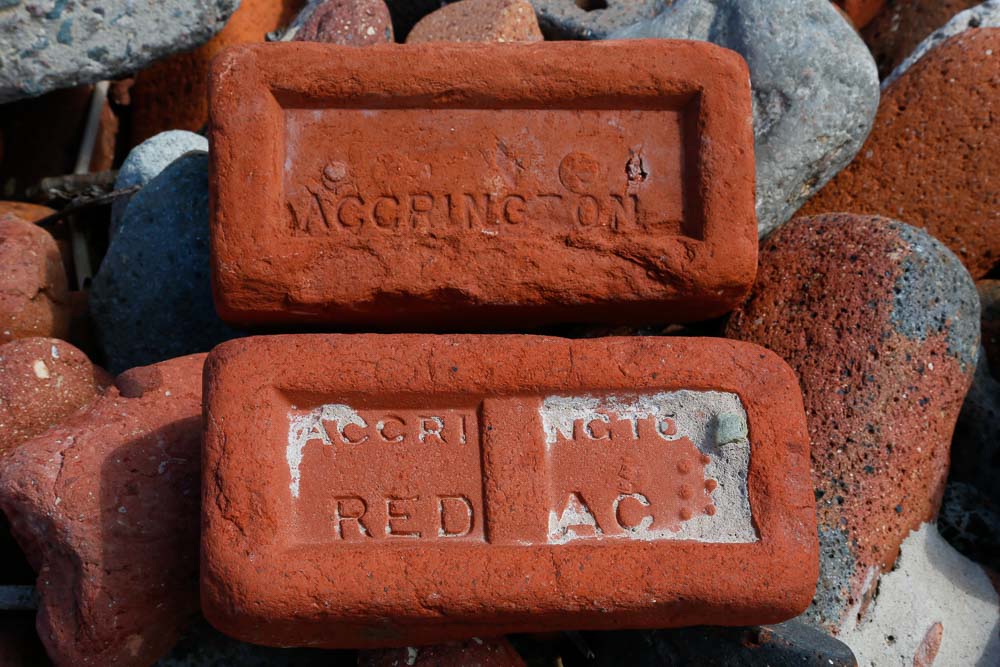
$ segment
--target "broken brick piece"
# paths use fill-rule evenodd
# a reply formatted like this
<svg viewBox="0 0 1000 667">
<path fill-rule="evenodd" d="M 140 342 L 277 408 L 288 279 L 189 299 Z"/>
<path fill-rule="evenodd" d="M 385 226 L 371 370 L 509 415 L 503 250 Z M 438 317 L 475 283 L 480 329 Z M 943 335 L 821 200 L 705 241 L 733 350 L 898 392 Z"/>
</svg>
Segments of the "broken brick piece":
<svg viewBox="0 0 1000 667">
<path fill-rule="evenodd" d="M 756 269 L 753 142 L 748 71 L 740 55 L 705 42 L 641 41 L 588 43 L 377 45 L 363 49 L 305 43 L 246 45 L 233 48 L 215 60 L 211 100 L 212 257 L 216 306 L 222 319 L 244 325 L 299 322 L 420 330 L 454 328 L 563 321 L 679 321 L 713 318 L 733 308 L 749 289 Z"/>
<path fill-rule="evenodd" d="M 228 635 L 258 644 L 339 647 L 405 646 L 516 632 L 778 622 L 799 614 L 812 597 L 819 566 L 805 419 L 796 377 L 780 358 L 756 346 L 715 339 L 615 338 L 575 341 L 534 336 L 296 335 L 239 339 L 217 346 L 206 363 L 206 427 L 203 474 L 202 603 L 207 619 Z"/>
</svg>

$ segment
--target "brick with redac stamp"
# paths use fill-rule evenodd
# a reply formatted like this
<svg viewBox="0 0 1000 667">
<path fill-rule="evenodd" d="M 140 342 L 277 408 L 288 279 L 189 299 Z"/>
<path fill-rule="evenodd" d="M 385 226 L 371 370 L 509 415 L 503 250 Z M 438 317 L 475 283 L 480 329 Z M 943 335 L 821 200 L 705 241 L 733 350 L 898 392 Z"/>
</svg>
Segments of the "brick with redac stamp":
<svg viewBox="0 0 1000 667">
<path fill-rule="evenodd" d="M 242 640 L 278 646 L 372 647 L 423 644 L 516 632 L 774 623 L 796 616 L 810 604 L 818 574 L 817 534 L 804 410 L 796 376 L 778 356 L 753 344 L 706 338 L 613 338 L 578 340 L 518 335 L 369 335 L 278 335 L 229 341 L 214 349 L 206 365 L 201 592 L 204 614 L 220 630 Z"/>
<path fill-rule="evenodd" d="M 732 310 L 751 288 L 756 268 L 753 138 L 748 70 L 740 55 L 704 42 L 652 40 L 590 43 L 379 45 L 364 49 L 307 43 L 239 45 L 215 60 L 211 90 L 212 265 L 216 306 L 222 319 L 239 325 L 309 323 L 405 331 L 476 328 L 571 321 L 660 322 L 708 319 Z"/>
</svg>

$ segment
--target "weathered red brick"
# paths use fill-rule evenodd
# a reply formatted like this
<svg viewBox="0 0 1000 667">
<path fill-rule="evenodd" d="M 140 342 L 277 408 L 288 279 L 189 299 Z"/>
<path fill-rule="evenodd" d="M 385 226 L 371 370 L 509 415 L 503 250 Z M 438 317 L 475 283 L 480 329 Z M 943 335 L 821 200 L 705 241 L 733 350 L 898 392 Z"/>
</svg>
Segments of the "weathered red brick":
<svg viewBox="0 0 1000 667">
<path fill-rule="evenodd" d="M 56 242 L 46 230 L 11 214 L 0 215 L 0 267 L 4 267 L 0 279 L 0 343 L 20 338 L 47 336 L 64 339 L 69 332 L 71 312 L 66 274 Z"/>
<path fill-rule="evenodd" d="M 739 55 L 707 43 L 654 40 L 598 43 L 377 45 L 363 49 L 303 43 L 248 45 L 233 48 L 215 61 L 212 97 L 212 241 L 216 304 L 222 318 L 234 323 L 314 322 L 386 327 L 401 330 L 538 323 L 564 320 L 659 321 L 705 319 L 730 310 L 749 289 L 756 267 L 752 138 L 748 71 Z"/>
<path fill-rule="evenodd" d="M 208 620 L 230 636 L 262 644 L 371 647 L 423 644 L 524 631 L 778 622 L 798 614 L 810 603 L 818 572 L 815 513 L 808 467 L 809 449 L 801 397 L 794 374 L 780 358 L 754 345 L 718 339 L 615 338 L 576 340 L 526 336 L 298 335 L 239 339 L 217 346 L 206 363 L 206 428 L 203 471 L 202 606 Z"/>
</svg>

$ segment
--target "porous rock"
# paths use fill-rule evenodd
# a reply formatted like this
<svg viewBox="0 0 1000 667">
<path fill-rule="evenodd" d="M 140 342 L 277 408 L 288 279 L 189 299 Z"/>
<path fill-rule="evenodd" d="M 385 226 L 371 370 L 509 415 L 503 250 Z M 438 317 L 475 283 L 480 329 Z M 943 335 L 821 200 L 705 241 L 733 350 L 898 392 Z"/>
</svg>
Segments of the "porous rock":
<svg viewBox="0 0 1000 667">
<path fill-rule="evenodd" d="M 670 5 L 673 0 L 530 0 L 535 8 L 543 33 L 550 39 L 606 39 L 614 31 L 653 17 Z"/>
<path fill-rule="evenodd" d="M 205 351 L 237 333 L 218 319 L 213 306 L 209 271 L 207 154 L 193 153 L 178 158 L 131 199 L 123 215 L 117 235 L 113 238 L 92 285 L 91 306 L 98 338 L 110 369 L 115 372 L 181 355 Z"/>
<path fill-rule="evenodd" d="M 423 18 L 408 35 L 406 43 L 415 43 L 440 41 L 527 42 L 543 40 L 532 4 L 526 0 L 463 0 L 445 6 Z"/>
<path fill-rule="evenodd" d="M 905 59 L 923 39 L 945 24 L 959 12 L 977 5 L 980 0 L 889 0 L 883 9 L 861 32 L 875 59 L 880 75 L 883 79 Z"/>
<path fill-rule="evenodd" d="M 947 484 L 937 524 L 941 536 L 958 551 L 968 558 L 995 572 L 1000 572 L 1000 505 L 996 504 L 977 487 L 960 481 L 950 480 Z"/>
<path fill-rule="evenodd" d="M 142 68 L 159 58 L 195 47 L 205 42 L 221 29 L 240 0 L 91 0 L 87 2 L 4 0 L 0 5 L 0 88 L 0 103 L 37 95 L 56 89 L 113 78 Z"/>
<path fill-rule="evenodd" d="M 49 233 L 35 224 L 9 214 L 0 217 L 0 311 L 0 343 L 20 338 L 43 336 L 65 338 L 69 331 L 71 314 L 67 278 L 57 244 Z"/>
<path fill-rule="evenodd" d="M 380 43 L 392 43 L 394 37 L 390 13 L 383 0 L 311 0 L 282 35 L 281 40 L 311 41 L 356 46 L 363 46 Z"/>
<path fill-rule="evenodd" d="M 40 600 L 36 625 L 50 657 L 58 665 L 150 665 L 171 647 L 198 609 L 199 488 L 201 419 L 201 373 L 204 355 L 194 355 L 134 370 L 117 377 L 115 387 L 85 410 L 21 445 L 5 462 L 0 474 L 0 506 L 10 521 L 12 531 L 38 575 L 36 585 Z"/>
<path fill-rule="evenodd" d="M 143 187 L 175 160 L 188 152 L 196 151 L 207 152 L 209 148 L 207 138 L 186 130 L 171 130 L 155 135 L 132 149 L 120 168 L 114 186 L 117 191 L 136 186 Z M 121 219 L 131 196 L 132 195 L 117 198 L 113 203 L 109 235 L 113 238 L 121 224 Z"/>
<path fill-rule="evenodd" d="M 917 667 L 1000 664 L 1000 609 L 997 592 L 983 569 L 954 550 L 939 534 L 933 524 L 923 524 L 902 543 L 899 560 L 895 569 L 881 576 L 878 585 L 878 594 L 867 610 L 857 608 L 845 620 L 838 637 L 850 646 L 863 667 L 881 667 L 885 665 L 911 665 Z"/>
<path fill-rule="evenodd" d="M 908 69 L 926 55 L 930 51 L 953 37 L 971 29 L 982 28 L 995 28 L 1000 27 L 1000 0 L 988 0 L 981 4 L 955 14 L 948 22 L 921 41 L 899 65 L 895 67 L 882 83 L 883 90 L 902 76 Z"/>
<path fill-rule="evenodd" d="M 814 623 L 834 631 L 874 594 L 878 573 L 891 568 L 901 543 L 909 532 L 936 515 L 945 483 L 952 432 L 973 372 L 979 340 L 979 303 L 972 280 L 954 255 L 926 232 L 886 218 L 835 214 L 796 218 L 763 242 L 758 280 L 749 299 L 731 318 L 725 334 L 770 348 L 790 364 L 801 382 L 812 446 L 811 453 L 820 540 L 820 581 L 808 618 Z"/>
<path fill-rule="evenodd" d="M 853 159 L 872 126 L 879 100 L 878 76 L 872 57 L 857 33 L 829 2 L 822 0 L 679 0 L 655 18 L 612 33 L 611 39 L 653 37 L 709 41 L 741 53 L 749 66 L 753 97 L 758 227 L 762 237 L 791 217 L 797 208 Z"/>
<path fill-rule="evenodd" d="M 65 341 L 48 338 L 25 338 L 0 345 L 0 455 L 12 451 L 20 443 L 42 432 L 101 396 L 112 380 L 100 367 L 94 366 L 83 352 Z"/>
<path fill-rule="evenodd" d="M 967 30 L 933 49 L 884 91 L 874 128 L 856 159 L 803 207 L 801 214 L 815 214 L 839 211 L 894 217 L 925 229 L 959 256 L 975 279 L 983 276 L 1000 261 L 1000 190 L 995 186 L 1000 170 L 995 156 L 1000 154 L 1000 134 L 994 110 L 1000 97 L 1000 29 Z"/>
</svg>

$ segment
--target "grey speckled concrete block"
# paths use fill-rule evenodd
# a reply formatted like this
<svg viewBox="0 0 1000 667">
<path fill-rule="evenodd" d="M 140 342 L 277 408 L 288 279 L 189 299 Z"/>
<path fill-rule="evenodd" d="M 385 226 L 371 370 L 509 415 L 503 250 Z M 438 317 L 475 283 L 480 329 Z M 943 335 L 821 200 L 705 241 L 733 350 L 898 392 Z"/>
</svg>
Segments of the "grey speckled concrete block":
<svg viewBox="0 0 1000 667">
<path fill-rule="evenodd" d="M 986 2 L 958 13 L 944 26 L 925 38 L 903 62 L 894 69 L 881 85 L 883 90 L 896 80 L 917 61 L 929 51 L 949 38 L 969 29 L 980 28 L 993 28 L 1000 27 L 1000 0 L 988 0 Z"/>
<path fill-rule="evenodd" d="M 751 74 L 754 114 L 758 227 L 762 237 L 791 217 L 803 203 L 852 160 L 871 130 L 879 100 L 879 81 L 875 63 L 863 40 L 827 0 L 680 0 L 657 17 L 610 34 L 611 39 L 655 37 L 704 40 L 737 51 L 747 60 Z"/>
<path fill-rule="evenodd" d="M 110 245 L 92 285 L 90 299 L 91 311 L 108 369 L 114 373 L 191 353 L 207 351 L 220 342 L 240 334 L 217 318 L 211 292 L 209 253 L 208 154 L 200 152 L 185 155 L 172 163 L 131 199 L 122 218 L 120 229 Z"/>
<path fill-rule="evenodd" d="M 171 163 L 186 153 L 193 151 L 209 151 L 208 140 L 202 136 L 185 130 L 172 130 L 157 134 L 132 149 L 121 166 L 114 186 L 116 190 L 125 189 L 136 185 L 145 186 Z M 121 219 L 131 197 L 122 197 L 113 202 L 109 235 L 113 239 L 121 225 Z"/>
<path fill-rule="evenodd" d="M 195 47 L 205 42 L 221 29 L 239 4 L 239 0 L 0 0 L 0 103 L 42 94 L 51 90 L 112 78 L 143 68 L 159 58 Z"/>
<path fill-rule="evenodd" d="M 662 11 L 670 4 L 670 0 L 530 0 L 536 11 L 540 26 L 547 39 L 603 39 L 615 30 L 652 18 Z"/>
</svg>

